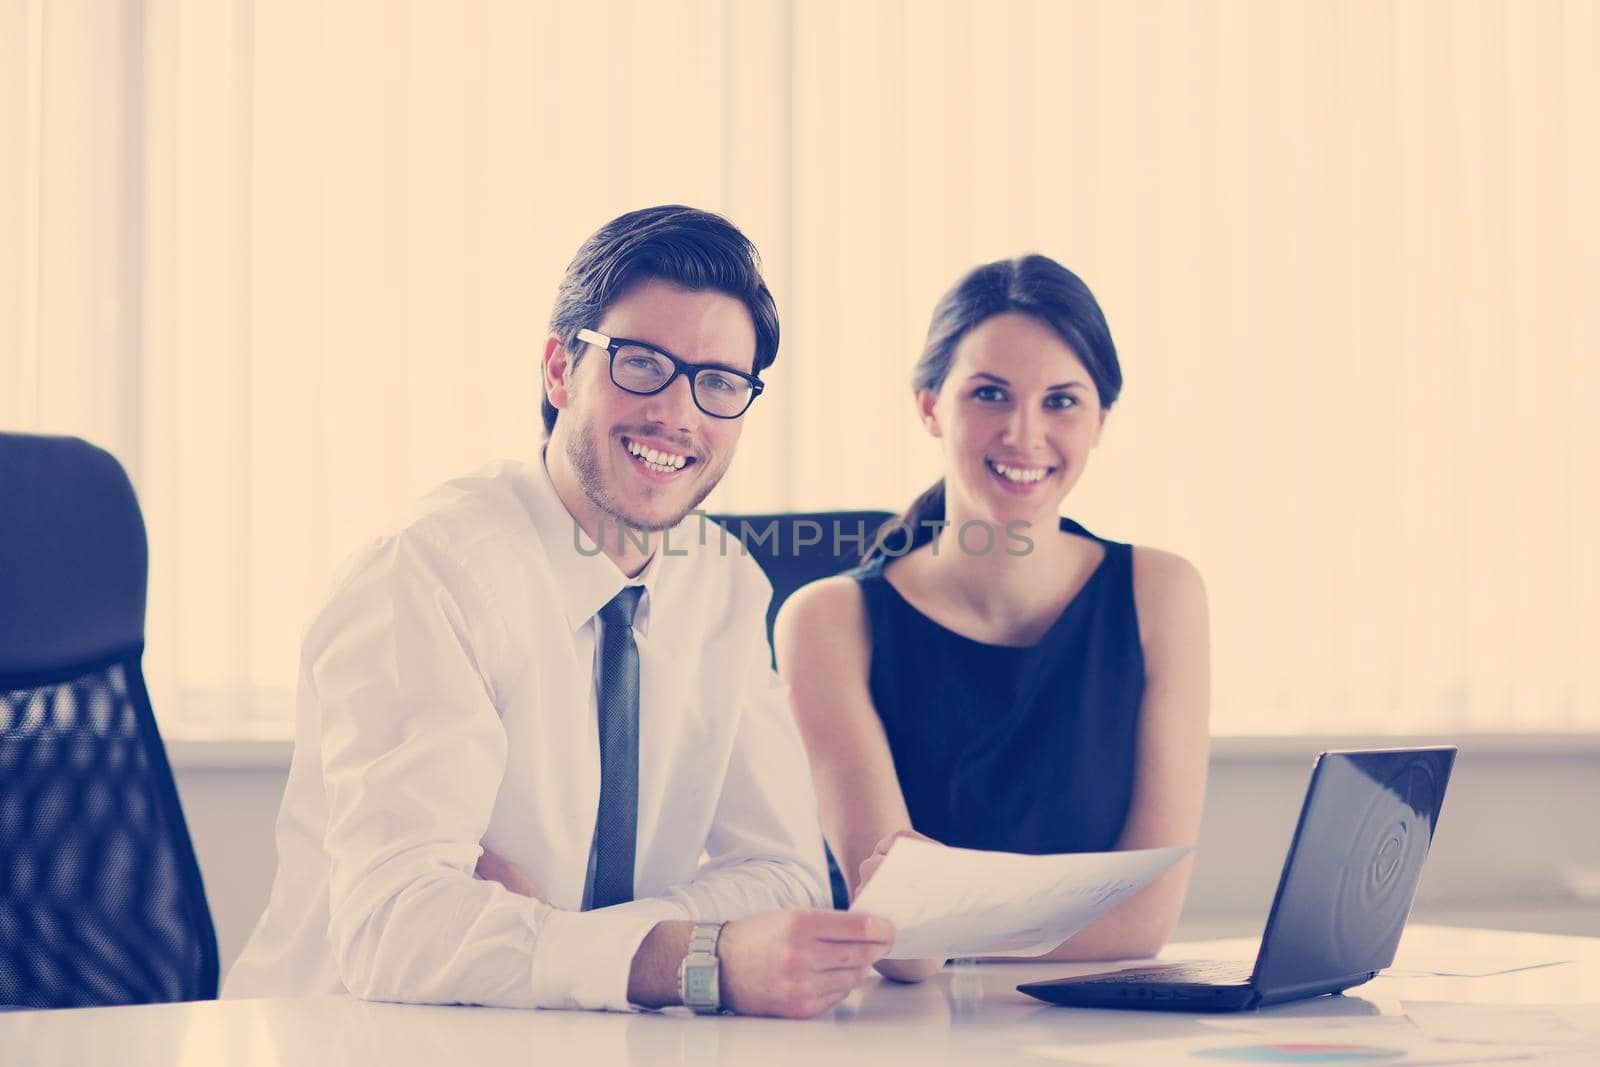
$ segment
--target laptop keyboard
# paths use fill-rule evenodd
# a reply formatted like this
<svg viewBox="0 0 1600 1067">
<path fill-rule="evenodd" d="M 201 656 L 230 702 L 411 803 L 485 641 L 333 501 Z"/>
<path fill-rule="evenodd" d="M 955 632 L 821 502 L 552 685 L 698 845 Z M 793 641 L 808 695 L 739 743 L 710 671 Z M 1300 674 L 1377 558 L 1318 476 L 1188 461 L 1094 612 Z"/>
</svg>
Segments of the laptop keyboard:
<svg viewBox="0 0 1600 1067">
<path fill-rule="evenodd" d="M 1138 968 L 1100 975 L 1087 976 L 1073 981 L 1085 984 L 1124 984 L 1157 982 L 1179 984 L 1210 985 L 1246 985 L 1251 981 L 1253 965 L 1237 962 L 1201 961 Z"/>
</svg>

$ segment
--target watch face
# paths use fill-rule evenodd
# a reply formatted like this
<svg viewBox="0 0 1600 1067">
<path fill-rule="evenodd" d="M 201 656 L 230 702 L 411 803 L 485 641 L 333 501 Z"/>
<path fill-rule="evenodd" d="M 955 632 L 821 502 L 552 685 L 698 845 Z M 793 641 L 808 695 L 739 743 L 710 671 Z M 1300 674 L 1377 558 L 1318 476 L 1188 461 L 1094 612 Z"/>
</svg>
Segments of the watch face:
<svg viewBox="0 0 1600 1067">
<path fill-rule="evenodd" d="M 687 968 L 685 974 L 684 1000 L 696 1003 L 715 1003 L 716 999 L 715 972 L 713 967 L 698 966 Z"/>
</svg>

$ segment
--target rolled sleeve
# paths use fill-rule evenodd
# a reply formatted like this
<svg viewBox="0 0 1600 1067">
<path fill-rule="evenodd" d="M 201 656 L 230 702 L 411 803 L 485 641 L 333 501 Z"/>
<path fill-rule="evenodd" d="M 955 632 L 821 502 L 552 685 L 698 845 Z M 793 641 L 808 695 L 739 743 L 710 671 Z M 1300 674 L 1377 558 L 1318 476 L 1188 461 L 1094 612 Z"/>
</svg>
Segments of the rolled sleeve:
<svg viewBox="0 0 1600 1067">
<path fill-rule="evenodd" d="M 627 997 L 632 961 L 646 935 L 660 922 L 689 918 L 683 907 L 664 899 L 642 900 L 588 912 L 569 912 L 552 909 L 544 915 L 532 955 L 532 999 L 541 1007 L 624 1011 L 637 1010 Z"/>
</svg>

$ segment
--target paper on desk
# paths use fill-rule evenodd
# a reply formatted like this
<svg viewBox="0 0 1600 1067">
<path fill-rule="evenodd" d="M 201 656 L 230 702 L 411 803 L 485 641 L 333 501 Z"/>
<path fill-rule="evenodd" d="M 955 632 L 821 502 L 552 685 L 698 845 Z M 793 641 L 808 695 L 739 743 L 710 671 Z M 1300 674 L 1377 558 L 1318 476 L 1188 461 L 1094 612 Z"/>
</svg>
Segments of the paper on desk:
<svg viewBox="0 0 1600 1067">
<path fill-rule="evenodd" d="M 1089 1043 L 1023 1046 L 1025 1052 L 1044 1059 L 1096 1067 L 1176 1063 L 1211 1064 L 1233 1062 L 1271 1063 L 1368 1062 L 1411 1067 L 1522 1061 L 1557 1062 L 1549 1046 L 1515 1046 L 1473 1047 L 1436 1041 L 1420 1034 L 1406 1034 L 1387 1028 L 1368 1037 L 1346 1030 L 1307 1029 L 1276 1032 L 1269 1039 L 1237 1034 L 1201 1034 L 1187 1037 Z"/>
<path fill-rule="evenodd" d="M 1573 962 L 1569 960 L 1559 960 L 1508 967 L 1500 967 L 1488 959 L 1467 964 L 1457 963 L 1452 966 L 1463 969 L 1429 969 L 1394 967 L 1388 968 L 1381 972 L 1377 977 L 1406 978 L 1431 977 L 1460 978 L 1482 978 L 1559 966 Z"/>
<path fill-rule="evenodd" d="M 1403 1001 L 1398 1014 L 1336 1017 L 1311 1017 L 1262 1011 L 1195 1020 L 1204 1027 L 1276 1038 L 1291 1034 L 1301 1035 L 1313 1028 L 1323 1034 L 1339 1032 L 1371 1040 L 1388 1037 L 1422 1036 L 1435 1043 L 1526 1047 L 1596 1044 L 1600 1032 L 1587 1032 L 1574 1017 L 1575 1013 L 1588 1010 L 1587 1006 L 1540 1006 L 1501 1004 Z M 1332 1005 L 1345 998 L 1323 998 Z"/>
<path fill-rule="evenodd" d="M 1592 1024 L 1585 1026 L 1579 1012 L 1588 1012 L 1588 1007 L 1509 1004 L 1406 1001 L 1401 1005 L 1407 1016 L 1429 1037 L 1438 1041 L 1488 1045 L 1565 1045 L 1600 1042 L 1600 1028 Z"/>
<path fill-rule="evenodd" d="M 890 852 L 850 910 L 885 917 L 895 924 L 897 937 L 889 958 L 946 958 L 962 956 L 1038 955 L 1056 946 L 1166 871 L 1190 850 L 1184 847 L 1099 853 L 1026 855 L 955 848 L 903 837 L 892 844 Z"/>
<path fill-rule="evenodd" d="M 1557 939 L 1532 934 L 1515 936 L 1504 931 L 1455 930 L 1447 943 L 1436 939 L 1413 942 L 1409 934 L 1402 938 L 1392 965 L 1381 976 L 1404 978 L 1424 976 L 1479 978 L 1571 963 L 1570 950 Z"/>
</svg>

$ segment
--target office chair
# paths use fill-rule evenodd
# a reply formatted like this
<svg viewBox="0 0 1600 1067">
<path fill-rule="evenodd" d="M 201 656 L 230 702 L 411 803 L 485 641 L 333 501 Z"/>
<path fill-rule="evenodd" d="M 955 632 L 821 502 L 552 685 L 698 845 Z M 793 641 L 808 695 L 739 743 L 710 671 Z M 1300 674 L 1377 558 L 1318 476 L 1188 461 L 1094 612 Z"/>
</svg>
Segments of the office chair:
<svg viewBox="0 0 1600 1067">
<path fill-rule="evenodd" d="M 141 672 L 148 550 L 141 514 L 128 478 L 113 456 L 78 439 L 0 433 L 0 1006 L 60 1008 L 216 998 L 219 954 L 203 885 Z"/>
<path fill-rule="evenodd" d="M 757 560 L 774 589 L 767 616 L 767 632 L 770 646 L 776 617 L 784 600 L 803 585 L 841 573 L 855 566 L 875 538 L 878 531 L 895 513 L 873 510 L 822 511 L 748 515 L 728 514 L 709 516 L 728 531 L 726 552 L 737 553 L 742 549 Z"/>
<path fill-rule="evenodd" d="M 767 616 L 767 634 L 771 645 L 774 623 L 782 602 L 803 585 L 847 571 L 857 564 L 880 530 L 896 513 L 872 510 L 742 515 L 735 514 L 715 515 L 710 517 L 729 531 L 727 552 L 739 552 L 741 542 L 748 553 L 756 559 L 772 584 L 773 592 Z M 824 845 L 834 908 L 848 908 L 848 890 L 831 849 Z"/>
</svg>

